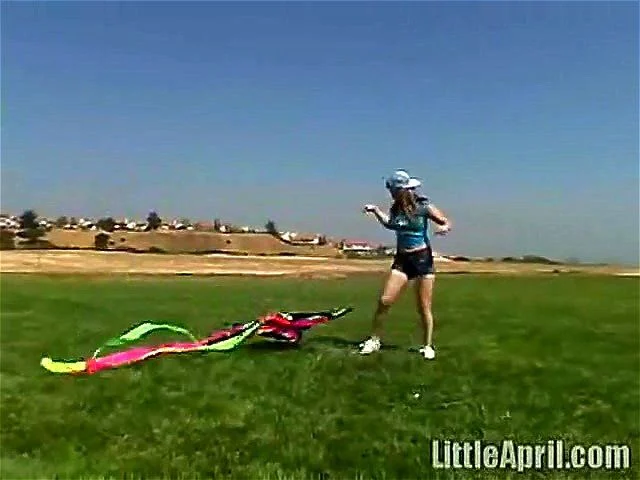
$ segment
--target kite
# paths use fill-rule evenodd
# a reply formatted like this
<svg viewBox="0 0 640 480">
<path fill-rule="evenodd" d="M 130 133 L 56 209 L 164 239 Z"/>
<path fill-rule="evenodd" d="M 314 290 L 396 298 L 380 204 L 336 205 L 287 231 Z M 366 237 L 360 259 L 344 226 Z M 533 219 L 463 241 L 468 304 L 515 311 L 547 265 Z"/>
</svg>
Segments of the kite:
<svg viewBox="0 0 640 480">
<path fill-rule="evenodd" d="M 313 312 L 292 312 L 288 313 L 280 312 L 272 313 L 262 317 L 262 321 L 257 331 L 258 336 L 284 343 L 297 344 L 301 341 L 303 332 L 312 328 L 318 325 L 327 323 L 343 316 L 353 311 L 352 307 L 337 308 L 339 309 Z M 237 328 L 243 326 L 240 324 L 234 324 L 233 328 Z"/>
<path fill-rule="evenodd" d="M 351 306 L 332 310 L 312 312 L 281 312 L 271 313 L 246 323 L 235 323 L 230 327 L 212 332 L 208 337 L 198 340 L 189 330 L 173 324 L 145 322 L 126 331 L 119 336 L 109 340 L 96 350 L 89 359 L 78 361 L 58 361 L 45 356 L 40 363 L 42 367 L 53 373 L 82 374 L 92 374 L 105 370 L 128 365 L 161 355 L 195 352 L 223 352 L 232 350 L 254 335 L 289 344 L 298 344 L 301 340 L 303 332 L 317 325 L 323 324 L 343 316 L 352 311 Z M 101 356 L 104 349 L 123 347 L 138 341 L 152 333 L 161 330 L 169 331 L 189 337 L 189 341 L 165 343 L 159 345 L 134 347 Z"/>
</svg>

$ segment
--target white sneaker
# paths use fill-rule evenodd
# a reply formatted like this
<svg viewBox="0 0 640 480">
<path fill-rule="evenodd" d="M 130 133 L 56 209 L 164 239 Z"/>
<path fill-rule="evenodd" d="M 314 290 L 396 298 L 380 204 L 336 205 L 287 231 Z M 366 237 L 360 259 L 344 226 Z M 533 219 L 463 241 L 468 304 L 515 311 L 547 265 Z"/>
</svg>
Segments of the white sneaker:
<svg viewBox="0 0 640 480">
<path fill-rule="evenodd" d="M 380 338 L 375 337 L 371 337 L 361 344 L 360 345 L 361 348 L 359 353 L 363 355 L 367 355 L 380 350 L 381 346 Z"/>
<path fill-rule="evenodd" d="M 429 359 L 430 360 L 435 358 L 435 352 L 434 350 L 431 346 L 427 345 L 420 348 L 419 352 L 425 359 Z"/>
</svg>

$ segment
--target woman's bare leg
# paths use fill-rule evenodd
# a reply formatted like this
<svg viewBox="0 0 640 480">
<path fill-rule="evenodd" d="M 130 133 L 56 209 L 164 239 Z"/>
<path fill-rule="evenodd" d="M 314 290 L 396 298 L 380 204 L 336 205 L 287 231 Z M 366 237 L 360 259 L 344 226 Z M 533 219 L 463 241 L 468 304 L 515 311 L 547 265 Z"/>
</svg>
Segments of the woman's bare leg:
<svg viewBox="0 0 640 480">
<path fill-rule="evenodd" d="M 416 289 L 418 309 L 420 315 L 422 330 L 422 342 L 423 348 L 426 347 L 432 348 L 433 330 L 434 321 L 432 311 L 432 307 L 433 289 L 435 281 L 435 276 L 431 274 L 418 278 L 416 282 Z"/>
<path fill-rule="evenodd" d="M 377 307 L 373 317 L 372 334 L 366 341 L 361 344 L 360 354 L 369 354 L 379 350 L 381 346 L 381 338 L 383 331 L 383 320 L 390 308 L 398 298 L 408 281 L 407 276 L 403 273 L 393 268 L 386 281 L 382 292 L 379 298 Z"/>
<path fill-rule="evenodd" d="M 383 330 L 383 320 L 390 308 L 397 300 L 408 282 L 407 276 L 398 270 L 392 269 L 388 277 L 378 302 L 377 308 L 374 314 L 373 321 L 373 335 L 379 338 L 382 336 Z"/>
</svg>

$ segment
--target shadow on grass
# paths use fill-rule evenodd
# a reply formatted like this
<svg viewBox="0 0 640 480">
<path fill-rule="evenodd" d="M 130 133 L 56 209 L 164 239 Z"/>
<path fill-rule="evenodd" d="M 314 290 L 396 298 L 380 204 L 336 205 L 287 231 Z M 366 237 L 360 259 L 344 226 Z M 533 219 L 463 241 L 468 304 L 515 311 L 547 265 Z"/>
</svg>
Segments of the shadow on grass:
<svg viewBox="0 0 640 480">
<path fill-rule="evenodd" d="M 319 336 L 308 339 L 305 343 L 313 345 L 322 345 L 339 348 L 358 349 L 360 344 L 364 339 L 360 339 L 356 341 L 344 339 L 340 337 L 330 336 Z M 386 350 L 398 350 L 401 348 L 397 345 L 393 344 L 384 343 L 382 348 Z"/>
<path fill-rule="evenodd" d="M 268 351 L 307 350 L 316 351 L 320 348 L 326 347 L 350 350 L 358 350 L 360 343 L 364 340 L 350 340 L 334 336 L 317 336 L 310 338 L 302 338 L 301 342 L 297 344 L 290 344 L 282 342 L 276 342 L 267 340 L 259 342 L 250 343 L 245 346 L 246 349 L 254 351 Z M 399 346 L 392 344 L 384 344 L 383 348 L 386 350 L 400 350 Z"/>
<path fill-rule="evenodd" d="M 275 351 L 279 351 L 298 350 L 301 345 L 275 341 L 263 340 L 246 344 L 243 348 L 247 350 L 259 352 L 261 351 L 270 352 Z"/>
</svg>

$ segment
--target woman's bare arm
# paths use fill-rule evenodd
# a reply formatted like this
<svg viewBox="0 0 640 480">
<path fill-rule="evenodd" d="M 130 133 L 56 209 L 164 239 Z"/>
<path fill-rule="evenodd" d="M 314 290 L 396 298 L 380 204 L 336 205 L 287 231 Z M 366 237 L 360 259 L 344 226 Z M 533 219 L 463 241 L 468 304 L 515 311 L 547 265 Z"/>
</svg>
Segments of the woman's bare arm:
<svg viewBox="0 0 640 480">
<path fill-rule="evenodd" d="M 381 210 L 380 208 L 375 205 L 366 205 L 364 208 L 365 213 L 372 213 L 381 224 L 386 228 L 391 228 L 390 220 L 388 215 Z"/>
<path fill-rule="evenodd" d="M 451 225 L 450 221 L 446 215 L 439 209 L 435 205 L 431 204 L 428 207 L 428 217 L 441 227 L 435 233 L 446 233 L 451 229 Z"/>
</svg>

